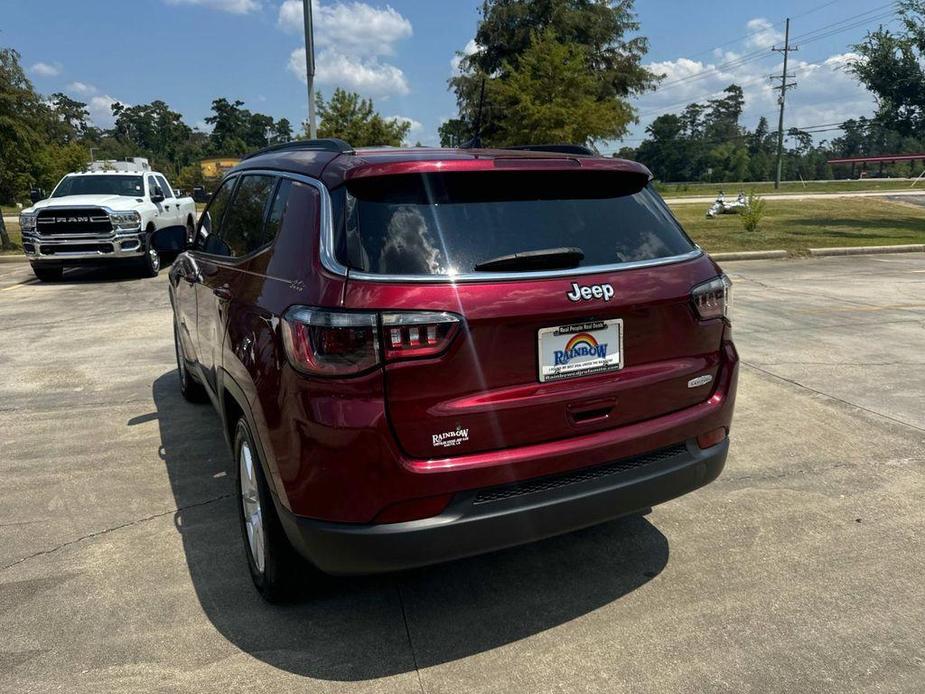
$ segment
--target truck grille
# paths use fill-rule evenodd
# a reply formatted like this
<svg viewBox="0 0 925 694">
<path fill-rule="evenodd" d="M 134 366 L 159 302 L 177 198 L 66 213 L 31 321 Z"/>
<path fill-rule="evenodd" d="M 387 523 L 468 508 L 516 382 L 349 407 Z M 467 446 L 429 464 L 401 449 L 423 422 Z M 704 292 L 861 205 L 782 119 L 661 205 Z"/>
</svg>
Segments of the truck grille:
<svg viewBox="0 0 925 694">
<path fill-rule="evenodd" d="M 476 497 L 474 503 L 479 504 L 500 501 L 529 494 L 549 491 L 578 483 L 595 480 L 671 459 L 686 452 L 686 446 L 681 444 L 671 447 L 595 467 L 561 475 L 547 477 L 481 490 Z"/>
<path fill-rule="evenodd" d="M 36 228 L 39 235 L 47 238 L 67 236 L 78 236 L 109 235 L 112 231 L 112 225 L 107 212 L 100 208 L 55 208 L 38 211 Z"/>
</svg>

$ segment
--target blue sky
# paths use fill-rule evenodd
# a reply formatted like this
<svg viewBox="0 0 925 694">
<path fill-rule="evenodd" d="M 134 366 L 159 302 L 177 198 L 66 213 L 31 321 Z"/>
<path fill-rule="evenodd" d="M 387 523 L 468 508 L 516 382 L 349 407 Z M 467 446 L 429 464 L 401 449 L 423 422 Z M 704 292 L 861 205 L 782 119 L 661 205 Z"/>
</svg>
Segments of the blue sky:
<svg viewBox="0 0 925 694">
<path fill-rule="evenodd" d="M 46 94 L 61 90 L 89 103 L 97 124 L 110 125 L 109 104 L 114 100 L 130 104 L 162 99 L 184 114 L 189 123 L 202 125 L 213 97 L 241 98 L 249 108 L 300 123 L 306 114 L 299 0 L 0 0 L 0 45 L 17 48 L 37 89 Z M 755 0 L 737 3 L 712 1 L 636 0 L 641 31 L 652 43 L 646 62 L 667 75 L 662 89 L 635 101 L 643 118 L 628 136 L 626 144 L 637 144 L 648 121 L 663 112 L 680 110 L 686 102 L 707 98 L 734 81 L 745 85 L 748 106 L 744 123 L 751 127 L 762 114 L 774 118 L 776 104 L 767 75 L 780 69 L 780 59 L 768 49 L 782 40 L 782 19 L 794 16 L 792 33 L 807 42 L 792 58 L 799 87 L 792 95 L 787 127 L 835 123 L 848 117 L 871 114 L 874 101 L 845 71 L 851 45 L 879 23 L 890 8 L 883 0 Z M 412 120 L 411 140 L 434 145 L 439 122 L 455 114 L 455 101 L 447 89 L 455 51 L 472 46 L 481 0 L 315 1 L 318 87 L 327 94 L 338 85 L 373 97 L 380 113 Z"/>
</svg>

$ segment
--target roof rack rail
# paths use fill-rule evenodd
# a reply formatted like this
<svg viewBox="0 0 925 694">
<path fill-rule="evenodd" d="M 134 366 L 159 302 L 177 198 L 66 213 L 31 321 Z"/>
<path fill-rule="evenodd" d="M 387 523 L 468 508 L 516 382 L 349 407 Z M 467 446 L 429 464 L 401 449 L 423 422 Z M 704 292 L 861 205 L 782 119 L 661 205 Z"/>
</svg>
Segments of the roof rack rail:
<svg viewBox="0 0 925 694">
<path fill-rule="evenodd" d="M 504 147 L 500 149 L 511 150 L 545 152 L 596 156 L 597 153 L 589 148 L 581 145 L 565 144 L 549 144 L 547 145 L 524 145 Z"/>
<path fill-rule="evenodd" d="M 352 154 L 356 152 L 351 145 L 344 141 L 336 138 L 328 138 L 324 139 L 304 140 L 295 140 L 290 142 L 282 143 L 263 148 L 255 152 L 249 154 L 242 158 L 242 161 L 267 153 L 291 150 L 296 151 L 322 151 L 343 154 Z"/>
</svg>

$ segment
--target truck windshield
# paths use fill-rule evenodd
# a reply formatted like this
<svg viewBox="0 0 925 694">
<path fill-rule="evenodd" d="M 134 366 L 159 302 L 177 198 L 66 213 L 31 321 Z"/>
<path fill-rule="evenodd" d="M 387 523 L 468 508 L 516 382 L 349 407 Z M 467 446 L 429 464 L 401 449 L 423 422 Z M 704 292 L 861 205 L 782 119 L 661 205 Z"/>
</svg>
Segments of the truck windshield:
<svg viewBox="0 0 925 694">
<path fill-rule="evenodd" d="M 143 197 L 144 191 L 142 177 L 134 175 L 102 175 L 98 176 L 68 176 L 63 179 L 52 194 L 53 198 L 77 195 L 116 195 L 132 197 Z"/>
</svg>

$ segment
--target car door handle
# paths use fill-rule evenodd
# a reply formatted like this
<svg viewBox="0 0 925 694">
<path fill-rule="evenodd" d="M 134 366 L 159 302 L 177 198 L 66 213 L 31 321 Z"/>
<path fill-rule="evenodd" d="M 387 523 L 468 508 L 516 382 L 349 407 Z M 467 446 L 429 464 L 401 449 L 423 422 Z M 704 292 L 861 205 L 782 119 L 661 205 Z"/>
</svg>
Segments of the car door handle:
<svg viewBox="0 0 925 694">
<path fill-rule="evenodd" d="M 225 300 L 231 300 L 232 296 L 231 290 L 225 287 L 217 287 L 212 289 L 213 294 L 220 299 Z"/>
</svg>

